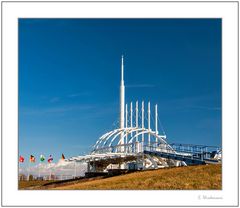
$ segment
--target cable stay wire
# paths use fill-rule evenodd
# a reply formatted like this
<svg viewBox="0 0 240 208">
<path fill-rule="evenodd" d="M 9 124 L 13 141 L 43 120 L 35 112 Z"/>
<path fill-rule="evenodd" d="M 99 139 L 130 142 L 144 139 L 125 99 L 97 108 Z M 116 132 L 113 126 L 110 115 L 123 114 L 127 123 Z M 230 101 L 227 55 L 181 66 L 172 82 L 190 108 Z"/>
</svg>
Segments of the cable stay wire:
<svg viewBox="0 0 240 208">
<path fill-rule="evenodd" d="M 159 120 L 160 127 L 164 135 L 166 135 L 166 133 L 164 129 L 161 121 L 159 117 L 159 114 L 157 117 L 158 122 Z"/>
</svg>

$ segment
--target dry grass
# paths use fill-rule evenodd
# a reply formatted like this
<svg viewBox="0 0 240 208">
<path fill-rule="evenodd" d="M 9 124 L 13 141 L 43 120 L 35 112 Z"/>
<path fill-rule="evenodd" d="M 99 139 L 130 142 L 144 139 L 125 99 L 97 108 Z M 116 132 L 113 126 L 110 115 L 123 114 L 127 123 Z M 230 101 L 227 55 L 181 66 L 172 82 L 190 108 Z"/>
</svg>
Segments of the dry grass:
<svg viewBox="0 0 240 208">
<path fill-rule="evenodd" d="M 48 183 L 53 182 L 53 180 L 49 181 L 39 181 L 35 180 L 37 181 L 19 181 L 18 184 L 18 188 L 21 189 L 32 189 L 32 188 L 37 186 L 38 187 L 44 186 L 43 185 Z"/>
<path fill-rule="evenodd" d="M 97 179 L 92 181 L 88 181 L 62 186 L 55 187 L 51 189 L 84 190 L 209 190 L 209 189 L 213 190 L 222 189 L 222 182 L 221 165 L 203 165 L 201 166 L 196 166 L 180 167 L 148 171 L 144 171 L 103 179 Z"/>
</svg>

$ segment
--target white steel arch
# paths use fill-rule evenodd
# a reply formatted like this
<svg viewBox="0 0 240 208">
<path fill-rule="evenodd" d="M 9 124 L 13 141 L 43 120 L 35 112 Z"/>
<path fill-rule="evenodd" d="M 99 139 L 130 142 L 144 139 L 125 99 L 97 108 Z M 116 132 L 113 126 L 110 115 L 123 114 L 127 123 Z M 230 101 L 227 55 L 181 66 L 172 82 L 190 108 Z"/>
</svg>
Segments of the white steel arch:
<svg viewBox="0 0 240 208">
<path fill-rule="evenodd" d="M 160 143 L 158 144 L 164 144 L 170 147 L 170 149 L 172 149 L 168 144 L 166 140 L 165 141 L 166 137 L 165 135 L 160 135 L 158 134 L 154 131 L 145 128 L 127 127 L 129 128 L 116 129 L 112 131 L 106 133 L 102 136 L 101 136 L 93 147 L 93 152 L 97 151 L 99 149 L 109 148 L 118 145 L 123 145 L 121 144 L 120 135 L 122 139 L 123 137 L 124 139 L 127 135 L 129 136 L 130 134 L 130 137 L 128 141 L 126 141 L 125 145 L 128 145 L 134 142 L 139 135 L 142 135 L 147 134 L 152 136 L 152 138 L 154 138 L 153 142 L 157 142 L 158 139 Z"/>
<path fill-rule="evenodd" d="M 111 137 L 115 135 L 114 134 L 118 133 L 119 132 L 125 131 L 127 129 L 127 130 L 130 129 L 135 129 L 134 127 L 132 128 L 118 129 L 113 130 L 107 133 L 100 137 L 94 146 L 94 147 L 98 148 L 103 141 L 105 140 L 104 145 L 103 143 L 103 147 Z"/>
</svg>

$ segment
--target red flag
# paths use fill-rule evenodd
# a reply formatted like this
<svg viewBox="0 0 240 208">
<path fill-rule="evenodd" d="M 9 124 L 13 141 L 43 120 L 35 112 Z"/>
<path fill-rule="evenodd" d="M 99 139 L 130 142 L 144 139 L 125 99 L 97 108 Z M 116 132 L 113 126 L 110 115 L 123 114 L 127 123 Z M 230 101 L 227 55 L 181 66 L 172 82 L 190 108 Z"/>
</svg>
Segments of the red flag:
<svg viewBox="0 0 240 208">
<path fill-rule="evenodd" d="M 19 162 L 23 163 L 24 161 L 24 157 L 20 155 L 19 160 Z"/>
<path fill-rule="evenodd" d="M 48 159 L 48 163 L 51 163 L 53 160 L 53 158 L 51 154 Z"/>
</svg>

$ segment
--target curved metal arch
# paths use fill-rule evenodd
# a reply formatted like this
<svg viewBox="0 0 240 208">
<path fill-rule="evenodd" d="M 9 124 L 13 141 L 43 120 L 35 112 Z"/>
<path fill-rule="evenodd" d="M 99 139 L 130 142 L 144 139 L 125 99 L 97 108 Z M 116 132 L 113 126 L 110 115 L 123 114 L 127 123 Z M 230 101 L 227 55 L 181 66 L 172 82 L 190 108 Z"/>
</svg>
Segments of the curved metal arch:
<svg viewBox="0 0 240 208">
<path fill-rule="evenodd" d="M 124 134 L 124 132 L 126 132 L 123 136 L 123 138 L 127 136 L 126 135 L 130 133 L 133 129 L 132 128 L 126 128 L 128 129 L 122 129 Z M 118 136 L 123 132 L 121 131 L 119 132 L 115 135 L 114 136 L 110 142 L 108 146 L 110 147 L 112 144 L 112 143 L 116 138 Z M 106 140 L 103 146 L 105 145 L 107 141 Z M 118 145 L 120 142 L 119 140 Z M 129 133 L 128 131 L 130 129 Z"/>
<path fill-rule="evenodd" d="M 102 146 L 104 147 L 109 139 L 113 136 L 114 136 L 110 142 L 108 146 L 110 147 L 115 139 L 123 132 L 126 133 L 122 136 L 125 137 L 128 135 L 126 134 L 130 134 L 134 132 L 139 132 L 138 135 L 134 135 L 137 137 L 139 135 L 143 134 L 142 132 L 144 131 L 145 134 L 145 130 L 147 134 L 148 133 L 152 133 L 150 134 L 156 137 L 160 140 L 161 140 L 166 141 L 164 140 L 163 140 L 163 136 L 157 135 L 156 134 L 156 133 L 145 128 L 126 128 L 124 129 L 119 129 L 114 133 L 108 136 L 107 137 L 103 145 Z M 132 140 L 132 137 L 128 142 L 129 144 Z M 119 140 L 118 145 L 120 142 Z M 114 135 L 115 134 L 117 135 Z"/>
<path fill-rule="evenodd" d="M 123 137 L 126 137 L 127 132 L 128 134 L 129 134 L 133 132 L 142 130 L 142 129 L 134 127 L 129 127 L 131 128 L 119 129 L 125 131 L 126 131 L 126 134 L 123 135 Z M 104 146 L 108 140 L 108 139 L 112 138 L 110 137 L 112 136 L 114 135 L 109 136 L 109 138 L 107 138 L 103 145 Z M 114 140 L 117 136 L 114 136 L 114 138 L 111 140 L 110 145 L 111 145 Z M 119 134 L 123 132 L 115 132 L 119 135 Z M 127 131 L 130 129 L 130 131 L 128 132 Z"/>
<path fill-rule="evenodd" d="M 152 135 L 153 136 L 154 136 L 160 140 L 161 140 L 165 143 L 163 144 L 167 144 L 167 143 L 160 135 L 156 134 L 156 132 L 146 129 L 145 130 L 145 131 L 139 133 L 133 136 L 129 141 L 129 143 L 131 143 L 133 139 L 140 135 L 144 134 L 148 134 L 147 133 Z"/>
<path fill-rule="evenodd" d="M 98 148 L 100 145 L 104 141 L 103 145 L 101 145 L 103 147 L 106 143 L 110 137 L 111 138 L 115 134 L 122 131 L 122 129 L 116 129 L 116 130 L 112 131 L 112 133 L 105 137 L 104 139 L 102 139 L 102 140 L 97 147 Z M 104 140 L 105 140 L 105 141 Z"/>
<path fill-rule="evenodd" d="M 104 146 L 111 137 L 114 136 L 115 132 L 117 134 L 119 133 L 117 132 L 126 131 L 130 129 L 130 131 L 136 129 L 136 127 L 128 127 L 130 128 L 118 129 L 115 131 L 111 131 L 114 132 L 110 135 L 108 135 L 105 139 L 105 141 L 103 145 L 101 146 Z M 102 139 L 101 143 L 103 141 Z M 99 143 L 98 147 L 100 145 Z"/>
<path fill-rule="evenodd" d="M 97 145 L 98 144 L 102 142 L 102 140 L 103 140 L 109 135 L 117 130 L 113 130 L 113 131 L 108 132 L 101 136 L 97 141 L 94 146 L 94 149 Z"/>
<path fill-rule="evenodd" d="M 115 135 L 113 137 L 108 146 L 110 147 L 112 143 L 116 138 L 118 136 L 123 132 L 125 131 L 121 131 L 119 132 Z M 103 144 L 105 145 L 107 141 Z M 120 142 L 120 141 L 119 140 L 119 142 Z"/>
<path fill-rule="evenodd" d="M 105 137 L 113 131 L 109 131 L 111 132 L 108 132 L 101 136 L 96 142 L 93 147 L 94 149 L 98 143 Z"/>
<path fill-rule="evenodd" d="M 133 130 L 129 132 L 125 132 L 127 133 L 122 136 L 124 137 L 128 136 L 126 135 L 136 131 L 137 132 L 139 132 L 145 130 L 144 128 L 137 128 L 139 129 L 135 129 L 135 131 Z M 127 142 L 130 143 L 131 139 Z M 120 140 L 118 143 L 119 146 L 120 142 Z M 112 143 L 112 140 L 111 143 L 109 145 L 113 144 Z"/>
<path fill-rule="evenodd" d="M 129 127 L 131 128 L 118 129 L 111 131 L 105 134 L 97 141 L 95 145 L 95 149 L 99 148 L 100 146 L 104 147 L 109 139 L 113 136 L 114 136 L 112 140 L 110 142 L 109 146 L 111 146 L 113 142 L 116 138 L 117 136 L 123 132 L 124 132 L 123 138 L 124 137 L 126 137 L 128 133 L 129 134 L 130 134 L 134 132 L 139 132 L 138 135 L 135 135 L 134 138 L 138 136 L 139 135 L 144 134 L 141 132 L 145 131 L 147 131 L 143 133 L 152 133 L 150 134 L 160 139 L 164 139 L 160 136 L 155 134 L 156 133 L 148 130 L 149 129 L 143 128 Z M 132 137 L 128 142 L 129 144 L 132 140 Z M 103 145 L 101 145 L 103 141 L 104 141 Z"/>
<path fill-rule="evenodd" d="M 173 152 L 177 152 L 167 143 L 167 141 L 163 139 L 160 135 L 158 135 L 153 131 L 145 130 L 147 131 L 141 132 L 133 136 L 129 142 L 130 144 L 134 138 L 142 134 L 146 134 L 150 133 L 151 135 L 157 137 L 161 142 L 162 140 L 164 144 L 167 145 L 168 149 L 169 147 Z"/>
<path fill-rule="evenodd" d="M 100 148 L 101 147 L 105 147 L 106 145 L 109 147 L 111 147 L 113 143 L 120 134 L 123 133 L 123 137 L 126 138 L 126 136 L 131 134 L 132 133 L 136 132 L 134 136 L 129 138 L 131 139 L 125 143 L 128 144 L 129 144 L 138 136 L 144 134 L 150 134 L 154 137 L 158 139 L 161 143 L 165 144 L 169 148 L 172 150 L 173 150 L 171 146 L 167 143 L 165 139 L 167 137 L 156 134 L 156 132 L 145 128 L 144 128 L 128 127 L 130 128 L 116 129 L 106 133 L 100 137 L 94 146 L 94 150 L 96 150 Z M 117 145 L 119 145 L 121 141 L 119 140 Z M 111 138 L 111 140 L 108 145 L 107 143 Z"/>
<path fill-rule="evenodd" d="M 103 141 L 104 140 L 109 137 L 110 137 L 116 133 L 117 132 L 121 130 L 122 129 L 115 129 L 115 130 L 108 132 L 107 135 L 105 134 L 107 136 L 105 136 L 102 138 L 98 140 L 98 145 L 95 147 L 98 148 Z"/>
</svg>

